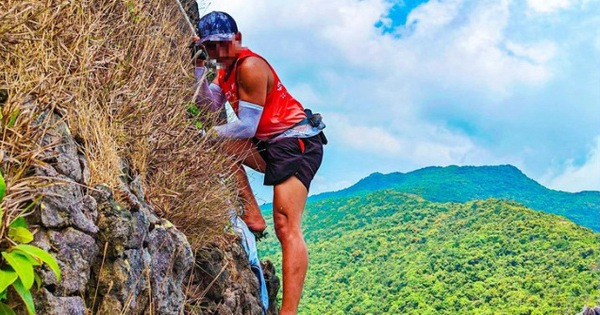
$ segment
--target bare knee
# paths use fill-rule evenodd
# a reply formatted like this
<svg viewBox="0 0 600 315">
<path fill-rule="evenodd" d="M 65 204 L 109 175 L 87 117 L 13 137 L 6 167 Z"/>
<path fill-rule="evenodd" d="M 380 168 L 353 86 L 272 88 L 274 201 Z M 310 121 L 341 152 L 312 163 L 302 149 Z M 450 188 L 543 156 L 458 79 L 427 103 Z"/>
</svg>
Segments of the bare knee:
<svg viewBox="0 0 600 315">
<path fill-rule="evenodd" d="M 281 243 L 293 240 L 298 238 L 302 238 L 302 233 L 300 227 L 296 222 L 292 222 L 288 216 L 284 214 L 280 213 L 274 216 L 274 226 L 277 237 Z"/>
<path fill-rule="evenodd" d="M 273 215 L 276 234 L 282 245 L 299 240 L 303 239 L 301 228 L 301 220 L 307 196 L 307 191 L 301 181 L 293 175 L 282 183 L 275 186 L 274 190 Z"/>
<path fill-rule="evenodd" d="M 288 215 L 282 214 L 278 214 L 274 215 L 274 227 L 276 234 L 277 238 L 281 241 L 283 241 L 289 234 L 289 220 L 287 216 Z"/>
</svg>

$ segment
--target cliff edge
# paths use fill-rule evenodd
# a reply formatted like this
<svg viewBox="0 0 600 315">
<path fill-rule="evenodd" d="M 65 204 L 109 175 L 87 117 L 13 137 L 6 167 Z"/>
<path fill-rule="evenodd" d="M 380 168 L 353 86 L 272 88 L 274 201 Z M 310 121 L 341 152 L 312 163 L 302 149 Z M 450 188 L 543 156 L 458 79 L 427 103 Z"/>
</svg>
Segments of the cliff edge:
<svg viewBox="0 0 600 315">
<path fill-rule="evenodd" d="M 57 260 L 62 276 L 60 280 L 46 267 L 36 266 L 42 285 L 31 289 L 37 314 L 262 314 L 257 281 L 249 266 L 238 236 L 230 228 L 230 205 L 237 203 L 233 180 L 229 173 L 230 160 L 220 152 L 219 144 L 198 137 L 198 122 L 209 125 L 216 119 L 203 112 L 190 114 L 193 96 L 193 68 L 187 48 L 191 34 L 175 1 L 53 1 L 7 0 L 0 3 L 0 134 L 0 170 L 6 182 L 6 194 L 2 200 L 2 226 L 6 227 L 18 218 L 24 218 L 35 237 L 32 244 L 48 252 Z M 277 314 L 274 300 L 279 283 L 267 261 L 265 265 L 273 307 L 268 313 Z M 4 302 L 20 314 L 26 311 L 11 286 Z M 4 229 L 0 229 L 0 251 L 10 250 L 14 243 Z M 197 10 L 192 1 L 183 1 L 188 10 Z M 0 260 L 0 267 L 5 268 L 7 263 Z"/>
</svg>

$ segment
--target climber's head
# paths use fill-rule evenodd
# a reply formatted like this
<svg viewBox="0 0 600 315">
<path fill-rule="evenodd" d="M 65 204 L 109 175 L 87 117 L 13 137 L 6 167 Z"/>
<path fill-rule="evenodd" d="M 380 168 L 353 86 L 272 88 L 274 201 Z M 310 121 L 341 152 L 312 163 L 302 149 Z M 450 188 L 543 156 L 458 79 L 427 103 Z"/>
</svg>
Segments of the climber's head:
<svg viewBox="0 0 600 315">
<path fill-rule="evenodd" d="M 235 20 L 227 13 L 218 11 L 214 11 L 205 15 L 199 20 L 197 29 L 200 40 L 205 47 L 208 53 L 210 58 L 220 60 L 235 58 L 241 46 L 242 35 L 238 30 Z"/>
</svg>

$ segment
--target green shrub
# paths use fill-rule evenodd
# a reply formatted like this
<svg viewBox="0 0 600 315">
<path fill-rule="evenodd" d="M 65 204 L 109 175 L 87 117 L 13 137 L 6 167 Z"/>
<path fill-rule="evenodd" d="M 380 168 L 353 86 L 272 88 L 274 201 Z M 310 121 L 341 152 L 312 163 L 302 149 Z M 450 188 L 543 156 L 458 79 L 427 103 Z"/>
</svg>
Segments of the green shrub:
<svg viewBox="0 0 600 315">
<path fill-rule="evenodd" d="M 56 275 L 60 281 L 60 270 L 56 261 L 49 253 L 38 247 L 32 245 L 28 245 L 34 238 L 22 216 L 18 216 L 9 223 L 4 216 L 4 212 L 0 204 L 0 222 L 3 225 L 1 231 L 8 231 L 0 236 L 3 242 L 10 245 L 6 248 L 0 248 L 0 252 L 2 256 L 0 259 L 0 314 L 17 314 L 4 301 L 8 301 L 8 290 L 11 285 L 15 291 L 24 303 L 29 314 L 35 314 L 35 309 L 31 292 L 32 285 L 36 282 L 38 289 L 41 285 L 41 280 L 38 274 L 34 271 L 34 267 L 46 264 Z M 1 203 L 6 192 L 6 185 L 1 172 L 0 174 L 0 203 Z M 5 224 L 8 224 L 7 229 Z"/>
</svg>

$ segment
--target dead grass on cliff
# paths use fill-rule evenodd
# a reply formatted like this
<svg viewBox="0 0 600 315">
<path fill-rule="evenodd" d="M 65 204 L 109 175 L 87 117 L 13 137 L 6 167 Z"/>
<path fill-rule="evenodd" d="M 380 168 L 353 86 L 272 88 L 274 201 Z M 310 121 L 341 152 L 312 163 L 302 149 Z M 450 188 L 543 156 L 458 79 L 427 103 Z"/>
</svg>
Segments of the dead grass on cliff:
<svg viewBox="0 0 600 315">
<path fill-rule="evenodd" d="M 0 5 L 0 88 L 8 92 L 8 99 L 2 110 L 2 158 L 13 162 L 2 167 L 10 169 L 8 181 L 14 183 L 27 177 L 26 171 L 34 162 L 39 148 L 31 130 L 27 130 L 44 110 L 56 110 L 63 114 L 89 163 L 92 185 L 105 183 L 117 191 L 120 176 L 141 176 L 147 199 L 161 215 L 170 220 L 187 235 L 194 248 L 198 248 L 222 234 L 228 218 L 228 201 L 236 199 L 228 170 L 229 161 L 221 154 L 217 144 L 210 143 L 198 136 L 187 114 L 187 107 L 193 96 L 193 71 L 187 48 L 191 35 L 174 0 L 125 1 L 121 0 L 93 1 L 63 1 L 3 0 Z M 10 116 L 14 111 L 22 111 L 14 126 L 9 126 Z M 213 118 L 205 117 L 209 125 Z"/>
<path fill-rule="evenodd" d="M 0 210 L 1 214 L 0 231 L 0 250 L 4 250 L 11 245 L 6 236 L 8 232 L 8 225 L 19 216 L 25 216 L 31 213 L 32 206 L 39 197 L 38 188 L 48 184 L 47 180 L 38 176 L 32 176 L 31 165 L 40 165 L 44 163 L 39 159 L 43 150 L 39 141 L 45 130 L 41 126 L 30 123 L 35 115 L 36 105 L 31 100 L 18 107 L 11 103 L 4 103 L 0 100 L 1 111 L 0 116 L 0 170 L 6 185 L 6 194 L 1 200 Z M 0 90 L 4 88 L 0 85 Z"/>
</svg>

